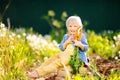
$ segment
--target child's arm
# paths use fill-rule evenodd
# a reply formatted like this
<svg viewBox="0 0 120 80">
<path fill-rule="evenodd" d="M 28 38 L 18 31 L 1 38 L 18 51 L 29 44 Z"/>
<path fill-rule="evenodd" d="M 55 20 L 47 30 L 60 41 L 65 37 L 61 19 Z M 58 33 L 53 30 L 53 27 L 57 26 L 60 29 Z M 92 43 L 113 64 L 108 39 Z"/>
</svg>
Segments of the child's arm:
<svg viewBox="0 0 120 80">
<path fill-rule="evenodd" d="M 72 36 L 66 38 L 65 35 L 59 46 L 59 48 L 63 51 L 66 49 L 67 45 L 72 43 L 74 39 L 74 37 Z"/>
<path fill-rule="evenodd" d="M 70 36 L 65 42 L 63 45 L 63 47 L 65 50 L 68 44 L 72 44 L 74 40 L 74 37 L 72 36 Z"/>
<path fill-rule="evenodd" d="M 63 48 L 66 49 L 66 48 L 69 43 L 67 41 L 63 44 Z"/>
<path fill-rule="evenodd" d="M 65 34 L 63 38 L 63 39 L 59 45 L 60 50 L 63 51 L 64 51 L 65 47 L 64 49 L 63 44 L 65 43 L 67 36 L 67 34 Z"/>
</svg>

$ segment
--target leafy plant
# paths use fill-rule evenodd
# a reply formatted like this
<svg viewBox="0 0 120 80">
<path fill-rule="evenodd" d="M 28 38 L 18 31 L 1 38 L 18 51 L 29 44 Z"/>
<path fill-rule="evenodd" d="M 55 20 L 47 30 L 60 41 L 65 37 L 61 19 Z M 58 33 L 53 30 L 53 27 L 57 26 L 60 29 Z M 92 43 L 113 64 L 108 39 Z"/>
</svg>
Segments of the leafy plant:
<svg viewBox="0 0 120 80">
<path fill-rule="evenodd" d="M 26 29 L 22 28 L 13 30 L 14 31 L 13 33 L 10 29 L 9 31 L 6 26 L 2 23 L 0 25 L 0 79 L 3 80 L 16 80 L 20 79 L 23 80 L 27 80 L 27 77 L 25 73 L 26 70 L 29 70 L 29 67 L 32 66 L 36 66 L 37 64 L 41 64 L 44 60 L 45 59 L 53 55 L 59 51 L 58 45 L 56 41 L 51 41 L 51 39 L 47 39 L 50 37 L 42 37 L 42 35 L 38 35 L 30 31 L 30 33 L 26 33 Z"/>
<path fill-rule="evenodd" d="M 51 28 L 50 35 L 52 36 L 52 40 L 57 40 L 55 41 L 60 42 L 61 41 L 64 34 L 65 34 L 65 29 L 64 31 L 65 25 L 64 21 L 66 20 L 67 14 L 65 11 L 61 14 L 60 20 L 54 17 L 56 16 L 54 11 L 53 10 L 49 10 L 47 15 L 43 16 L 43 19 L 46 20 Z"/>
<path fill-rule="evenodd" d="M 84 65 L 83 64 L 83 63 L 80 59 L 78 53 L 78 47 L 75 47 L 74 50 L 74 54 L 72 56 L 71 54 L 70 65 L 71 66 L 73 70 L 72 73 L 74 74 L 78 73 L 79 67 Z"/>
<path fill-rule="evenodd" d="M 4 26 L 1 26 L 0 24 L 0 35 L 1 33 L 0 38 L 0 60 L 1 58 L 0 62 L 0 66 L 2 70 L 1 72 L 0 70 L 0 79 L 2 79 L 7 80 L 7 79 L 11 80 L 15 79 L 14 80 L 19 78 L 20 79 L 26 79 L 25 74 L 24 75 L 25 68 L 23 70 L 23 67 L 26 67 L 29 57 L 25 57 L 27 56 L 31 53 L 29 49 L 29 47 L 26 43 L 26 45 L 23 44 L 25 44 L 25 40 L 23 38 L 21 39 L 19 34 L 19 36 L 14 33 L 10 31 Z"/>
<path fill-rule="evenodd" d="M 91 54 L 95 53 L 100 55 L 103 56 L 103 57 L 108 59 L 109 57 L 113 55 L 113 53 L 115 53 L 114 49 L 112 48 L 112 44 L 114 44 L 113 40 L 109 40 L 107 36 L 103 37 L 100 35 L 95 34 L 95 32 L 93 31 L 89 31 L 88 29 L 88 37 L 89 35 L 88 39 L 89 47 L 89 51 L 86 53 L 90 54 L 93 53 Z"/>
</svg>

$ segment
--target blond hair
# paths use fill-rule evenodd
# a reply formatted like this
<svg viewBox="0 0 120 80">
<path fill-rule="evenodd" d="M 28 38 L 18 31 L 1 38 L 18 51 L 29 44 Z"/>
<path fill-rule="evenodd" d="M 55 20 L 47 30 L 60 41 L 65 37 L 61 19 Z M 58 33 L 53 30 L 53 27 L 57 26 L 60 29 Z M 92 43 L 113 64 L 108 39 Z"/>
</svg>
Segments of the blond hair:
<svg viewBox="0 0 120 80">
<path fill-rule="evenodd" d="M 69 24 L 72 23 L 78 24 L 79 26 L 83 27 L 83 25 L 80 17 L 78 16 L 70 16 L 66 21 L 66 26 L 68 27 Z"/>
</svg>

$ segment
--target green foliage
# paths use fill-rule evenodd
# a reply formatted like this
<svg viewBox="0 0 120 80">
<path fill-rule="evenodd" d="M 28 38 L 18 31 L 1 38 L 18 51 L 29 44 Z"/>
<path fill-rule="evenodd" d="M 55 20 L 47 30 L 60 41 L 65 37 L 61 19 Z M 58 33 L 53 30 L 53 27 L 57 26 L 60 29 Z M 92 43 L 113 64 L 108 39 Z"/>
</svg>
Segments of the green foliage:
<svg viewBox="0 0 120 80">
<path fill-rule="evenodd" d="M 113 50 L 114 48 L 114 54 L 111 54 L 113 55 L 109 58 L 112 59 L 117 59 L 115 60 L 120 59 L 120 31 L 112 32 L 114 31 L 107 30 L 109 31 L 104 31 L 99 34 L 104 37 L 107 36 L 109 41 L 113 41 L 115 43 L 113 44 L 112 45 Z"/>
<path fill-rule="evenodd" d="M 0 24 L 0 79 L 3 80 L 28 80 L 27 77 L 25 73 L 29 68 L 31 66 L 36 66 L 37 64 L 41 64 L 41 62 L 45 61 L 42 59 L 46 59 L 46 56 L 49 57 L 53 55 L 55 54 L 53 53 L 59 52 L 56 50 L 58 50 L 56 46 L 57 46 L 57 44 L 54 40 L 53 42 L 47 41 L 48 39 L 44 40 L 46 39 L 42 37 L 39 38 L 34 38 L 37 37 L 35 34 L 33 38 L 30 36 L 29 39 L 33 39 L 32 41 L 31 43 L 30 41 L 29 43 L 28 36 L 29 35 L 32 35 L 28 33 L 26 33 L 26 30 L 22 28 L 18 29 L 17 29 L 13 32 L 12 32 L 6 28 L 4 24 Z M 34 43 L 32 44 L 32 42 L 35 42 L 37 41 L 36 39 L 38 39 L 38 41 L 39 42 L 41 41 L 49 43 L 50 44 L 46 45 L 45 46 L 43 44 L 34 45 L 38 43 Z M 43 46 L 45 47 L 44 48 L 43 50 Z M 41 46 L 39 45 L 43 45 L 42 46 Z M 40 50 L 41 52 L 38 51 Z M 33 35 L 33 33 L 31 34 Z M 56 45 L 53 45 L 54 44 Z M 42 57 L 44 58 L 41 58 Z"/>
<path fill-rule="evenodd" d="M 103 31 L 100 33 L 99 34 L 104 37 L 106 36 L 110 39 L 108 40 L 113 40 L 113 36 L 116 36 L 120 34 L 120 31 L 113 32 L 115 31 L 109 30 L 108 31 L 106 30 L 104 31 Z"/>
<path fill-rule="evenodd" d="M 120 71 L 116 72 L 115 71 L 111 73 L 107 78 L 107 80 L 120 80 Z"/>
<path fill-rule="evenodd" d="M 34 53 L 35 54 L 39 56 L 41 56 L 41 58 L 53 56 L 54 54 L 59 52 L 61 50 L 59 50 L 57 42 L 55 40 L 51 41 L 51 37 L 50 36 L 46 36 L 46 38 L 41 35 L 29 34 L 27 37 L 27 41 L 29 45 Z"/>
<path fill-rule="evenodd" d="M 66 19 L 67 15 L 68 14 L 64 11 L 61 15 L 60 20 L 56 18 L 55 17 L 55 12 L 53 10 L 49 10 L 47 15 L 43 16 L 43 19 L 46 20 L 51 28 L 50 35 L 52 36 L 52 40 L 57 40 L 55 41 L 60 42 L 61 41 L 64 34 L 65 34 L 65 29 L 64 31 L 65 25 L 65 23 L 64 23 Z"/>
<path fill-rule="evenodd" d="M 93 53 L 91 54 L 95 53 L 100 55 L 104 57 L 105 58 L 109 58 L 111 56 L 113 56 L 111 55 L 115 53 L 115 52 L 113 48 L 112 49 L 113 40 L 109 40 L 107 36 L 103 37 L 100 35 L 96 35 L 94 31 L 88 31 L 88 35 L 89 35 L 88 39 L 89 47 L 89 51 L 86 53 L 90 54 Z"/>
<path fill-rule="evenodd" d="M 24 39 L 20 39 L 20 34 L 19 36 L 9 31 L 7 31 L 7 29 L 5 27 L 0 29 L 0 34 L 3 34 L 0 37 L 0 60 L 1 58 L 0 62 L 0 66 L 2 71 L 0 71 L 0 79 L 9 80 L 7 79 L 11 80 L 22 79 L 26 79 L 24 72 L 25 71 L 25 67 L 27 67 L 27 63 L 29 62 L 30 65 L 30 62 L 29 61 L 26 61 L 30 58 L 25 56 L 27 56 L 31 53 L 28 45 L 23 45 L 25 44 L 25 40 Z"/>
<path fill-rule="evenodd" d="M 76 76 L 75 74 L 74 80 L 99 80 L 97 77 L 91 74 L 83 76 L 80 76 L 78 73 Z M 100 80 L 119 80 L 120 78 L 119 74 L 120 76 L 120 72 L 113 72 L 115 73 L 111 73 L 108 77 L 104 78 L 103 75 Z"/>
<path fill-rule="evenodd" d="M 83 66 L 83 62 L 80 60 L 78 53 L 78 47 L 75 47 L 74 50 L 74 54 L 72 56 L 71 54 L 70 65 L 71 66 L 73 70 L 72 73 L 74 74 L 78 73 L 80 65 L 81 66 Z"/>
<path fill-rule="evenodd" d="M 74 77 L 74 80 L 99 80 L 98 78 L 99 77 L 97 77 L 92 74 L 87 75 L 83 76 L 81 76 L 78 74 L 77 73 Z M 104 80 L 105 79 L 101 77 L 101 79 L 100 80 Z"/>
<path fill-rule="evenodd" d="M 115 54 L 111 57 L 115 57 L 115 59 L 119 59 L 118 58 L 120 59 L 120 33 L 118 34 L 114 36 L 113 35 L 114 43 L 113 47 L 115 51 Z"/>
</svg>

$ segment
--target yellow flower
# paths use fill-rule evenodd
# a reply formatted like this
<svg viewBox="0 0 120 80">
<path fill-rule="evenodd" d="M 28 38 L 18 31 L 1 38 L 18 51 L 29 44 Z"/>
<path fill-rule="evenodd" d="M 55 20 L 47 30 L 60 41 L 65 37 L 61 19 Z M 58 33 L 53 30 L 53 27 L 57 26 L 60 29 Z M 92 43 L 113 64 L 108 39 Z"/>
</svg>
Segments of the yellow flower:
<svg viewBox="0 0 120 80">
<path fill-rule="evenodd" d="M 61 16 L 61 18 L 63 21 L 66 20 L 67 15 L 68 16 L 66 12 L 64 11 Z"/>
<path fill-rule="evenodd" d="M 59 28 L 61 27 L 60 23 L 56 20 L 54 20 L 52 24 L 56 27 Z"/>
<path fill-rule="evenodd" d="M 55 12 L 53 10 L 49 10 L 48 13 L 49 16 L 54 17 L 55 16 Z"/>
</svg>

